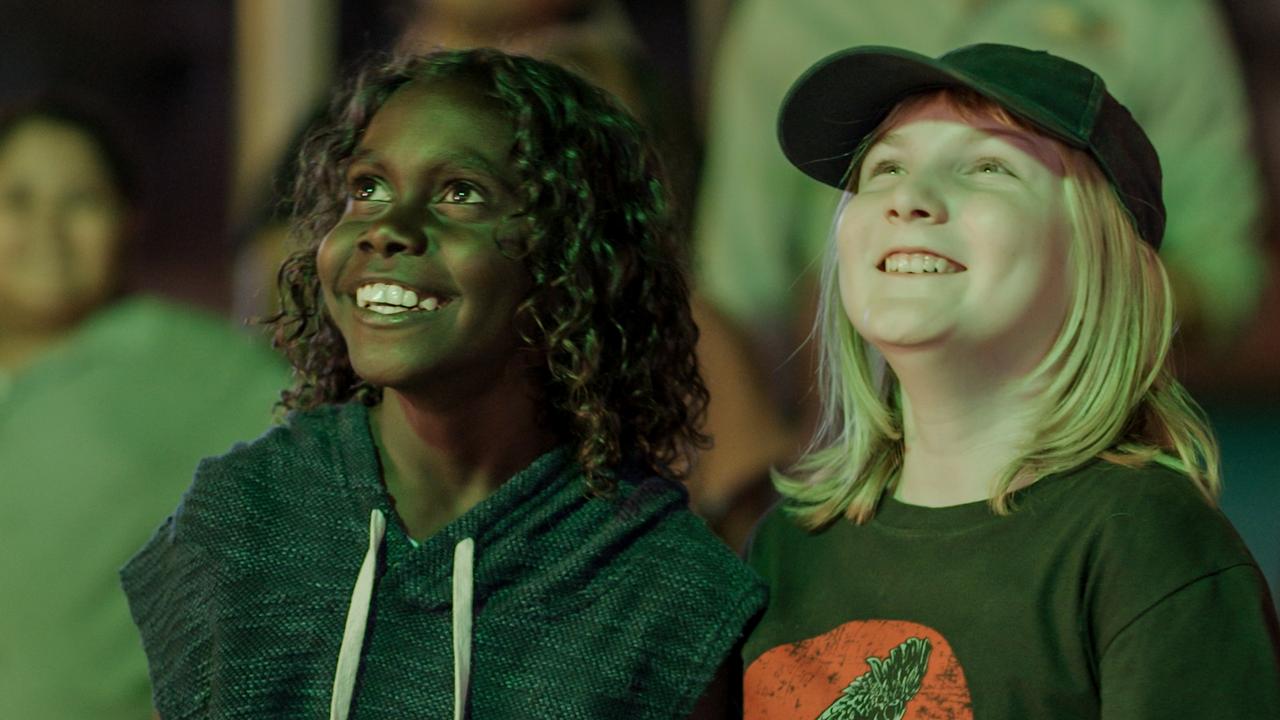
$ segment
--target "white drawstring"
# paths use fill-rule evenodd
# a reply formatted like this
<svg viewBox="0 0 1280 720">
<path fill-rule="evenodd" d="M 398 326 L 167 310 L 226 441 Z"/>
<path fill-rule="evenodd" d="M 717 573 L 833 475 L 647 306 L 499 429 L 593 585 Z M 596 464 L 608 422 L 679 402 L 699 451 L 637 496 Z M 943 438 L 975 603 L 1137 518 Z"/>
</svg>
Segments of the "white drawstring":
<svg viewBox="0 0 1280 720">
<path fill-rule="evenodd" d="M 348 717 L 360 660 L 371 602 L 378 555 L 385 533 L 385 518 L 380 510 L 374 509 L 370 516 L 368 547 L 352 592 L 334 678 L 330 710 L 330 720 L 344 720 Z M 456 544 L 452 577 L 453 600 L 452 619 L 454 665 L 454 719 L 465 719 L 470 677 L 473 616 L 474 556 L 474 540 L 465 537 Z"/>
<path fill-rule="evenodd" d="M 455 545 L 453 576 L 453 605 L 452 614 L 454 669 L 454 720 L 464 720 L 469 689 L 473 615 L 473 600 L 474 542 L 472 538 L 464 538 Z"/>
<path fill-rule="evenodd" d="M 331 698 L 330 720 L 347 720 L 359 665 L 371 600 L 378 554 L 385 532 L 385 518 L 380 510 L 374 509 L 370 515 L 368 548 L 361 566 L 350 600 L 343 637 L 336 667 Z"/>
</svg>

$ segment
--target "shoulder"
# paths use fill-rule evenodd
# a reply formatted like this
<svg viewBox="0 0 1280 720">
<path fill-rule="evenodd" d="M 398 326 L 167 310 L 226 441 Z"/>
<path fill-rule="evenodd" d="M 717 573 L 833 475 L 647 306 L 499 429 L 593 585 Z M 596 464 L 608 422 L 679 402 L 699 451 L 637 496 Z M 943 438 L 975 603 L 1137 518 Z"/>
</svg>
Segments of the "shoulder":
<svg viewBox="0 0 1280 720">
<path fill-rule="evenodd" d="M 226 319 L 201 310 L 146 295 L 124 299 L 98 313 L 86 325 L 81 337 L 82 350 L 90 355 L 100 364 L 104 357 L 114 358 L 116 366 L 128 367 L 141 383 L 158 391 L 153 394 L 161 398 L 170 392 L 188 402 L 204 402 L 214 414 L 245 405 L 263 408 L 264 419 L 271 401 L 288 382 L 288 364 L 271 349 L 265 337 L 254 337 L 251 329 L 237 328 Z"/>
<path fill-rule="evenodd" d="M 214 346 L 222 348 L 221 352 L 228 354 L 243 347 L 260 348 L 260 355 L 273 356 L 263 343 L 255 343 L 249 331 L 237 328 L 227 319 L 198 308 L 186 306 L 153 296 L 142 295 L 123 299 L 102 312 L 93 322 L 109 328 L 112 334 L 126 333 L 137 339 L 145 338 L 159 340 L 194 342 L 201 346 Z M 174 350 L 180 352 L 184 349 L 175 343 Z"/>
<path fill-rule="evenodd" d="M 618 495 L 613 501 L 612 516 L 602 536 L 612 538 L 616 552 L 610 560 L 612 577 L 621 573 L 628 581 L 619 581 L 618 592 L 643 596 L 642 604 L 656 604 L 647 611 L 654 618 L 679 618 L 663 632 L 675 626 L 684 627 L 687 634 L 712 633 L 718 639 L 707 641 L 725 651 L 749 621 L 763 609 L 768 594 L 762 580 L 688 508 L 685 488 L 670 480 L 648 474 L 620 481 Z"/>
<path fill-rule="evenodd" d="M 1248 556 L 1243 544 L 1225 516 L 1185 473 L 1152 463 L 1137 469 L 1099 461 L 1087 465 L 1061 479 L 1063 486 L 1057 498 L 1058 503 L 1074 505 L 1076 512 L 1088 518 L 1101 539 L 1117 542 L 1120 548 L 1162 548 L 1164 552 L 1199 549 L 1233 560 Z"/>
<path fill-rule="evenodd" d="M 644 670 L 635 671 L 636 681 L 655 697 L 669 695 L 674 709 L 670 716 L 686 717 L 719 668 L 739 644 L 753 620 L 763 611 L 768 593 L 761 579 L 687 508 L 687 495 L 682 486 L 661 477 L 647 476 L 621 482 L 608 534 L 626 545 L 600 574 L 616 599 L 624 598 L 626 627 L 642 630 Z M 668 695 L 657 691 L 667 687 Z"/>
<path fill-rule="evenodd" d="M 203 460 L 197 468 L 193 482 L 174 515 L 174 531 L 191 532 L 199 528 L 211 530 L 230 517 L 262 522 L 298 507 L 305 507 L 305 499 L 327 489 L 340 493 L 349 468 L 370 464 L 370 441 L 367 434 L 367 410 L 357 403 L 329 405 L 291 414 L 283 424 L 271 428 L 254 440 L 237 444 L 224 454 Z"/>
<path fill-rule="evenodd" d="M 1184 473 L 1154 464 L 1133 468 L 1097 461 L 1061 478 L 1060 488 L 1045 498 L 1076 518 L 1098 559 L 1119 562 L 1157 562 L 1171 574 L 1215 571 L 1237 564 L 1252 563 L 1252 559 L 1239 536 L 1221 511 Z"/>
<path fill-rule="evenodd" d="M 179 548 L 195 548 L 220 555 L 236 554 L 239 550 L 287 532 L 290 522 L 346 496 L 352 469 L 377 466 L 367 431 L 365 407 L 355 404 L 325 406 L 291 414 L 284 424 L 273 427 L 252 441 L 238 443 L 223 454 L 202 460 L 196 468 L 194 478 L 176 509 L 135 558 Z"/>
<path fill-rule="evenodd" d="M 201 470 L 236 469 L 250 469 L 267 466 L 279 470 L 283 469 L 282 464 L 271 460 L 286 457 L 304 461 L 308 464 L 337 465 L 342 464 L 341 441 L 349 441 L 367 432 L 367 409 L 358 403 L 324 405 L 314 408 L 290 413 L 282 424 L 273 427 L 255 440 L 235 444 L 226 454 L 208 459 L 201 464 Z"/>
<path fill-rule="evenodd" d="M 376 483 L 374 479 L 355 477 L 363 466 L 376 473 L 376 458 L 368 440 L 356 434 L 365 417 L 363 406 L 328 406 L 292 415 L 284 425 L 273 428 L 251 442 L 238 444 L 226 453 L 200 462 L 192 482 L 174 511 L 121 572 L 130 597 L 153 592 L 179 593 L 188 598 L 193 593 L 179 586 L 195 586 L 195 576 L 205 583 L 260 564 L 261 557 L 280 556 L 287 549 L 317 541 L 317 533 L 334 534 L 333 510 L 350 504 L 352 482 Z M 369 455 L 357 465 L 354 456 L 362 451 Z M 313 530 L 303 537 L 299 527 Z"/>
<path fill-rule="evenodd" d="M 786 501 L 779 501 L 760 519 L 753 531 L 747 545 L 747 558 L 751 567 L 761 575 L 769 579 L 771 587 L 778 578 L 791 573 L 804 572 L 796 561 L 800 558 L 819 559 L 832 543 L 848 542 L 849 538 L 861 531 L 861 526 L 841 518 L 820 529 L 808 529 L 789 513 Z"/>
<path fill-rule="evenodd" d="M 1093 622 L 1103 643 L 1150 608 L 1199 581 L 1238 567 L 1256 573 L 1257 566 L 1240 537 L 1219 509 L 1183 473 L 1152 464 L 1136 469 L 1098 461 L 1064 478 L 1062 492 L 1055 494 L 1058 504 L 1075 506 L 1071 513 L 1079 516 L 1088 570 L 1084 582 L 1085 597 L 1094 614 Z"/>
<path fill-rule="evenodd" d="M 704 521 L 689 510 L 686 489 L 674 481 L 655 475 L 641 475 L 620 483 L 620 492 L 615 504 L 615 515 L 649 525 L 649 529 L 638 539 L 638 556 L 658 558 L 676 582 L 698 591 L 713 595 L 734 594 L 754 598 L 763 592 L 759 578 L 726 544 L 713 534 Z"/>
</svg>

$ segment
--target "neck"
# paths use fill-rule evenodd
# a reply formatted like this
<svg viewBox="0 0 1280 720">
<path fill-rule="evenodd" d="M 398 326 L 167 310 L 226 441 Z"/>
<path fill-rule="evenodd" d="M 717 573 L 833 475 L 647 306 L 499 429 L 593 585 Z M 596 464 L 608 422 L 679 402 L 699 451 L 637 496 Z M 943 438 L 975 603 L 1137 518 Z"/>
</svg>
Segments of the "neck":
<svg viewBox="0 0 1280 720">
<path fill-rule="evenodd" d="M 1022 452 L 1033 431 L 1038 404 L 1036 394 L 1022 379 L 1026 374 L 1012 377 L 990 372 L 991 367 L 977 358 L 965 359 L 939 352 L 915 352 L 888 357 L 902 389 L 904 457 L 895 497 L 907 503 L 926 506 L 947 506 L 990 499 L 996 478 Z"/>
<path fill-rule="evenodd" d="M 371 423 L 383 466 L 383 479 L 403 521 L 413 537 L 425 536 L 477 504 L 517 472 L 556 445 L 556 438 L 540 416 L 538 399 L 522 373 L 518 378 L 510 373 L 508 378 L 465 398 L 447 400 L 427 392 L 410 393 L 387 388 L 382 401 L 371 413 Z"/>
</svg>

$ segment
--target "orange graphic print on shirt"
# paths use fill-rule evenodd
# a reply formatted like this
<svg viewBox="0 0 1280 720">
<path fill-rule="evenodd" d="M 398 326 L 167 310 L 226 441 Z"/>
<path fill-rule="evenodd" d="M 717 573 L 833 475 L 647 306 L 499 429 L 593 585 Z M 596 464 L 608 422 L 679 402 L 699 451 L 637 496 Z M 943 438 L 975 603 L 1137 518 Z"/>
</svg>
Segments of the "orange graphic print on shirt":
<svg viewBox="0 0 1280 720">
<path fill-rule="evenodd" d="M 744 720 L 972 720 L 973 716 L 965 675 L 950 645 L 937 630 L 916 623 L 890 620 L 851 621 L 819 636 L 769 649 L 749 665 L 744 678 Z"/>
</svg>

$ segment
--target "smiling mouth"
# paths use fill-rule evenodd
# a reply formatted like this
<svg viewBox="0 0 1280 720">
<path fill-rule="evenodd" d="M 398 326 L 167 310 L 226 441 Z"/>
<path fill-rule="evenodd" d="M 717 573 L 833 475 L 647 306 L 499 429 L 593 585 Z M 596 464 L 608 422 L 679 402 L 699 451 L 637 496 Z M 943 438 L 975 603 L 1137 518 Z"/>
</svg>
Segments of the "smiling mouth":
<svg viewBox="0 0 1280 720">
<path fill-rule="evenodd" d="M 894 274 L 951 274 L 963 272 L 966 268 L 947 258 L 929 253 L 917 253 L 895 252 L 886 256 L 876 268 L 883 272 Z"/>
<path fill-rule="evenodd" d="M 416 290 L 399 285 L 379 282 L 362 285 L 356 289 L 355 300 L 358 307 L 384 315 L 393 315 L 412 312 L 434 312 L 449 304 L 453 299 L 443 295 L 424 293 L 420 294 Z"/>
</svg>

